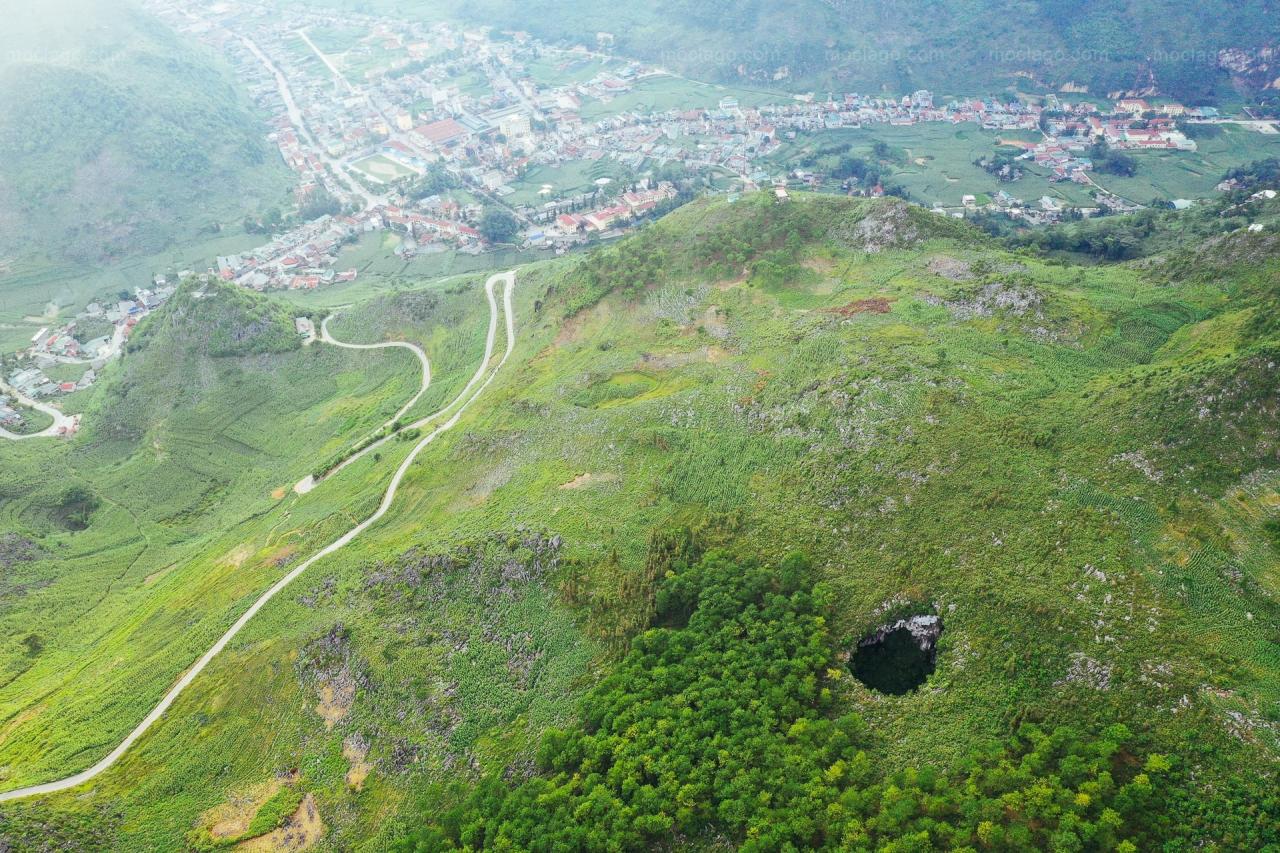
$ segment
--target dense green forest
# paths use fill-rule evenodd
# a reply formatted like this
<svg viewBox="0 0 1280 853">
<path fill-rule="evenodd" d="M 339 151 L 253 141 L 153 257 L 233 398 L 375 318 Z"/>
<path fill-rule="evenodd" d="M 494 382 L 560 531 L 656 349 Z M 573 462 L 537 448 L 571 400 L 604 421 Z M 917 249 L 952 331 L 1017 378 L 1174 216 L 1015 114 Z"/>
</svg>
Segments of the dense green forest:
<svg viewBox="0 0 1280 853">
<path fill-rule="evenodd" d="M 56 0 L 11 10 L 0 33 L 0 257 L 40 252 L 55 259 L 98 262 L 127 255 L 156 253 L 175 241 L 215 233 L 225 224 L 242 220 L 245 210 L 280 199 L 289 185 L 288 172 L 265 138 L 265 123 L 235 86 L 231 74 L 210 55 L 174 34 L 128 0 Z"/>
<path fill-rule="evenodd" d="M 1161 754 L 1140 755 L 1134 733 L 1120 723 L 1088 735 L 1064 726 L 1048 730 L 1024 721 L 1004 748 L 973 755 L 951 774 L 932 768 L 895 768 L 877 753 L 875 734 L 857 713 L 841 713 L 830 686 L 845 676 L 828 623 L 832 590 L 818 582 L 806 558 L 795 553 L 773 567 L 712 552 L 699 562 L 674 566 L 657 592 L 655 627 L 638 637 L 616 670 L 588 693 L 581 706 L 581 728 L 547 731 L 537 755 L 538 775 L 515 786 L 494 775 L 482 780 L 463 805 L 447 811 L 404 843 L 401 849 L 652 850 L 678 837 L 691 847 L 726 845 L 747 851 L 804 850 L 1048 849 L 1137 851 L 1167 837 L 1175 821 L 1164 809 L 1176 796 L 1175 762 Z M 1272 829 L 1261 827 L 1240 840 L 1263 843 L 1280 838 Z"/>
</svg>

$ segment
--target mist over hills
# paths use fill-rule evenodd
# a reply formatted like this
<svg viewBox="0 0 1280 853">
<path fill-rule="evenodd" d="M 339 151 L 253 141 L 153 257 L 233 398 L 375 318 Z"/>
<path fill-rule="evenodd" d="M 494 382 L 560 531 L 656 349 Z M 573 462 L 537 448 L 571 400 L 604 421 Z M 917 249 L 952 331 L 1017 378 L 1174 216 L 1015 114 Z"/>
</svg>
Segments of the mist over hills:
<svg viewBox="0 0 1280 853">
<path fill-rule="evenodd" d="M 266 142 L 264 123 L 224 69 L 208 54 L 186 42 L 127 0 L 57 0 L 12 9 L 0 34 L 0 253 L 46 253 L 57 259 L 96 262 L 126 255 L 159 251 L 175 238 L 191 239 L 237 217 L 255 199 L 276 200 L 288 186 L 286 171 Z"/>
<path fill-rule="evenodd" d="M 1247 0 L 1223 5 L 1181 0 L 1106 0 L 1083 3 L 1066 0 L 908 0 L 901 2 L 830 0 L 758 0 L 709 2 L 678 0 L 624 4 L 594 0 L 485 0 L 463 4 L 398 0 L 329 0 L 341 8 L 412 11 L 444 8 L 465 19 L 596 46 L 598 33 L 610 34 L 612 49 L 697 77 L 796 88 L 903 92 L 922 87 L 960 94 L 991 92 L 1032 79 L 1055 88 L 1072 84 L 1098 96 L 1121 91 L 1147 92 L 1154 89 L 1184 100 L 1208 99 L 1231 85 L 1233 75 L 1220 64 L 1221 51 L 1237 51 L 1249 70 L 1234 75 L 1243 88 L 1257 89 L 1280 77 L 1280 65 L 1271 58 L 1280 32 L 1280 15 L 1273 0 Z"/>
</svg>

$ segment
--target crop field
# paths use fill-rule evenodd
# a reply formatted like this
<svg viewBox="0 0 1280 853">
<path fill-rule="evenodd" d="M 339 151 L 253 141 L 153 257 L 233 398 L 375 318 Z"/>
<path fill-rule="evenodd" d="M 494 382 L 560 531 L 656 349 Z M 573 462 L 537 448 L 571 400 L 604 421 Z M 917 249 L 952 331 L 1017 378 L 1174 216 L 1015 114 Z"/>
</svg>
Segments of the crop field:
<svg viewBox="0 0 1280 853">
<path fill-rule="evenodd" d="M 1280 156 L 1280 135 L 1259 133 L 1234 125 L 1222 125 L 1222 135 L 1197 141 L 1197 152 L 1139 152 L 1135 154 L 1138 164 L 1138 173 L 1130 179 L 1107 175 L 1096 175 L 1095 179 L 1107 189 L 1144 204 L 1154 199 L 1205 198 L 1215 195 L 1214 188 L 1228 169 L 1266 158 Z"/>
<path fill-rule="evenodd" d="M 596 161 L 572 161 L 556 166 L 537 166 L 529 169 L 513 187 L 516 191 L 506 199 L 512 204 L 526 204 L 534 206 L 546 201 L 569 197 L 596 190 L 596 179 L 608 178 L 616 182 L 623 178 L 627 169 L 615 161 L 602 158 Z M 540 191 L 545 187 L 550 187 L 550 192 L 545 194 Z"/>
<path fill-rule="evenodd" d="M 543 85 L 554 87 L 586 82 L 602 72 L 619 68 L 621 63 L 606 60 L 551 52 L 544 57 L 528 64 L 526 70 L 532 79 Z"/>
<path fill-rule="evenodd" d="M 336 284 L 307 291 L 289 291 L 278 294 L 278 298 L 306 308 L 336 306 L 390 291 L 410 289 L 424 279 L 439 279 L 476 272 L 506 270 L 519 263 L 525 263 L 550 253 L 504 250 L 475 255 L 451 250 L 421 254 L 407 261 L 393 253 L 399 242 L 399 236 L 391 232 L 364 234 L 356 244 L 343 247 L 338 257 L 337 269 L 355 268 L 358 272 L 357 281 Z"/>
<path fill-rule="evenodd" d="M 974 124 L 923 123 L 907 127 L 873 125 L 860 129 L 840 129 L 804 135 L 769 158 L 778 165 L 794 164 L 807 153 L 831 144 L 850 143 L 850 155 L 873 161 L 871 146 L 878 139 L 902 153 L 885 171 L 888 179 L 908 190 L 915 201 L 927 205 L 959 206 L 963 195 L 991 195 L 1000 189 L 1032 203 L 1046 195 L 1072 207 L 1094 205 L 1089 188 L 1068 182 L 1049 182 L 1047 172 L 1033 163 L 1026 163 L 1022 179 L 1003 183 L 973 163 L 994 153 L 1001 138 L 1025 138 L 1028 134 L 987 131 Z M 1139 165 L 1137 175 L 1124 178 L 1098 173 L 1092 175 L 1097 184 L 1143 205 L 1158 200 L 1210 198 L 1216 194 L 1215 187 L 1227 169 L 1280 153 L 1280 135 L 1265 135 L 1227 124 L 1221 136 L 1199 140 L 1197 152 L 1132 152 Z"/>
<path fill-rule="evenodd" d="M 590 101 L 584 103 L 580 114 L 584 121 L 594 121 L 616 114 L 633 110 L 645 112 L 663 111 L 673 109 L 715 108 L 724 97 L 735 97 L 743 107 L 779 102 L 786 97 L 777 93 L 694 81 L 667 75 L 657 75 L 634 81 L 631 90 L 615 97 L 608 102 Z"/>
<path fill-rule="evenodd" d="M 132 291 L 151 284 L 154 274 L 187 270 L 202 271 L 212 266 L 217 256 L 242 251 L 260 245 L 262 238 L 245 234 L 238 224 L 220 236 L 174 247 L 161 253 L 86 267 L 29 256 L 15 261 L 9 266 L 0 265 L 0 352 L 7 353 L 27 346 L 35 332 L 58 321 L 64 322 L 95 298 L 113 298 L 122 290 Z"/>
<path fill-rule="evenodd" d="M 1260 529 L 1280 508 L 1269 445 L 1241 446 L 1236 407 L 1200 402 L 1247 375 L 1263 406 L 1275 379 L 1249 372 L 1256 349 L 1272 345 L 1243 320 L 1267 301 L 1263 271 L 1173 281 L 1164 267 L 1068 266 L 1001 250 L 961 224 L 905 206 L 799 194 L 786 206 L 760 194 L 692 204 L 627 240 L 586 255 L 527 265 L 517 272 L 515 353 L 482 398 L 411 467 L 390 514 L 348 548 L 320 562 L 265 609 L 119 764 L 83 791 L 0 806 L 0 839 L 97 839 L 123 849 L 168 849 L 272 830 L 282 813 L 312 805 L 319 849 L 377 848 L 458 796 L 454 783 L 528 763 L 544 730 L 573 723 L 578 700 L 650 621 L 663 546 L 654 531 L 683 525 L 702 543 L 772 560 L 802 550 L 821 573 L 834 641 L 849 649 L 891 609 L 915 603 L 943 617 L 937 670 L 917 693 L 883 696 L 838 673 L 827 682 L 835 704 L 868 720 L 880 762 L 950 768 L 1005 737 L 1014 717 L 1095 730 L 1125 721 L 1151 750 L 1187 757 L 1207 785 L 1276 760 L 1276 550 Z M 0 487 L 0 529 L 31 539 L 38 555 L 5 568 L 0 655 L 0 779 L 6 787 L 86 765 L 106 749 L 257 590 L 370 511 L 409 444 L 394 441 L 301 496 L 285 490 L 318 457 L 362 436 L 407 397 L 415 379 L 406 353 L 355 354 L 318 345 L 291 352 L 233 357 L 213 373 L 191 411 L 166 412 L 141 440 L 114 439 L 108 391 L 91 405 L 83 438 L 0 458 L 21 473 L 15 488 Z M 423 413 L 449 398 L 477 365 L 487 316 L 475 274 L 346 293 L 330 330 L 345 341 L 409 340 L 425 346 L 440 374 Z M 164 348 L 160 339 L 125 360 L 133 382 Z"/>
</svg>

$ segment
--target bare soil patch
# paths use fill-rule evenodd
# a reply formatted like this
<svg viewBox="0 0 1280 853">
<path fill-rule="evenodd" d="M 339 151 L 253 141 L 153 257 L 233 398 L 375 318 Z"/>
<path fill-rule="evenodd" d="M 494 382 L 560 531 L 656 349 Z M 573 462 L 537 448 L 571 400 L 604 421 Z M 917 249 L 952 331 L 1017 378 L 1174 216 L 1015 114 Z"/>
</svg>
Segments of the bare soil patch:
<svg viewBox="0 0 1280 853">
<path fill-rule="evenodd" d="M 247 840 L 237 845 L 235 849 L 247 853 L 275 853 L 279 851 L 300 851 L 312 847 L 325 835 L 326 827 L 320 815 L 314 795 L 309 792 L 293 815 L 279 828 L 266 835 Z"/>
<path fill-rule="evenodd" d="M 317 714 L 323 719 L 327 730 L 331 730 L 339 722 L 348 716 L 354 703 L 355 683 L 345 671 L 336 678 L 321 685 L 319 690 L 320 700 L 315 709 Z"/>
<path fill-rule="evenodd" d="M 892 304 L 890 299 L 882 297 L 873 297 L 854 301 L 840 307 L 828 309 L 829 312 L 844 317 L 850 317 L 862 313 L 885 314 L 891 310 Z"/>
<path fill-rule="evenodd" d="M 271 780 L 230 795 L 225 803 L 216 806 L 203 814 L 199 823 L 209 827 L 209 834 L 215 839 L 235 838 L 245 834 L 258 809 L 280 789 L 282 783 L 278 780 Z"/>
<path fill-rule="evenodd" d="M 597 474 L 589 473 L 584 473 L 565 483 L 558 487 L 563 490 L 576 490 L 588 487 L 596 484 L 614 482 L 618 481 L 618 475 L 609 473 Z"/>
<path fill-rule="evenodd" d="M 346 778 L 347 785 L 357 791 L 362 790 L 366 779 L 374 766 L 368 761 L 369 745 L 363 738 L 356 734 L 345 739 L 343 743 L 343 755 L 349 764 L 349 768 Z"/>
</svg>

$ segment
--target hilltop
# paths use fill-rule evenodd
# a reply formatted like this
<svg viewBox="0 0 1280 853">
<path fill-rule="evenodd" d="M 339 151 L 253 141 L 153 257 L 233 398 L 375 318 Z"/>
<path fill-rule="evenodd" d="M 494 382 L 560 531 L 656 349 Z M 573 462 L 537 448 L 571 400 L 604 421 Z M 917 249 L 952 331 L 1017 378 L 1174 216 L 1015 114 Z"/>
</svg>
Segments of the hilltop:
<svg viewBox="0 0 1280 853">
<path fill-rule="evenodd" d="M 265 141 L 265 124 L 224 67 L 209 54 L 183 40 L 128 0 L 55 0 L 51 3 L 9 10 L 0 39 L 0 257 L 42 253 L 57 261 L 96 262 L 161 251 L 177 240 L 190 240 L 240 218 L 258 202 L 275 203 L 288 188 L 287 172 Z"/>
<path fill-rule="evenodd" d="M 1077 263 L 1005 247 L 961 222 L 891 200 L 759 193 L 693 202 L 618 243 L 518 270 L 513 354 L 472 409 L 411 467 L 387 516 L 350 548 L 318 563 L 262 611 L 143 740 L 90 788 L 0 807 L 0 839 L 20 849 L 49 839 L 139 849 L 202 848 L 272 833 L 290 815 L 308 843 L 529 848 L 538 840 L 588 847 L 716 849 L 924 844 L 1019 849 L 1259 848 L 1276 843 L 1280 759 L 1280 592 L 1277 259 L 1260 235 L 1233 231 L 1131 263 Z M 24 673 L 0 692 L 9 733 L 0 746 L 7 788 L 87 765 L 190 664 L 204 637 L 297 560 L 365 518 L 410 445 L 394 441 L 309 493 L 246 501 L 238 483 L 262 483 L 235 442 L 272 428 L 277 481 L 367 433 L 372 416 L 346 427 L 343 386 L 307 362 L 338 355 L 323 344 L 276 353 L 193 356 L 205 412 L 240 412 L 240 426 L 223 430 L 216 461 L 230 481 L 134 539 L 118 533 L 141 562 L 118 579 L 101 541 L 108 498 L 136 508 L 147 490 L 103 458 L 91 411 L 73 457 L 79 478 L 102 502 L 83 531 L 36 534 L 10 495 L 2 529 L 27 539 L 10 571 L 25 591 L 10 613 L 50 612 L 77 550 L 99 554 L 80 577 L 106 601 L 82 603 L 112 641 L 74 685 L 66 621 L 0 647 L 7 671 Z M 419 340 L 453 388 L 475 369 L 484 316 L 475 283 L 424 283 L 342 309 L 339 330 Z M 130 383 L 160 375 L 168 341 L 199 340 L 201 305 L 176 299 L 145 328 L 118 375 Z M 129 449 L 131 466 L 188 458 L 175 415 Z M 236 327 L 283 328 L 284 313 L 226 295 Z M 274 429 L 266 412 L 284 393 L 317 397 Z M 324 415 L 329 443 L 315 449 L 311 419 Z"/>
</svg>

